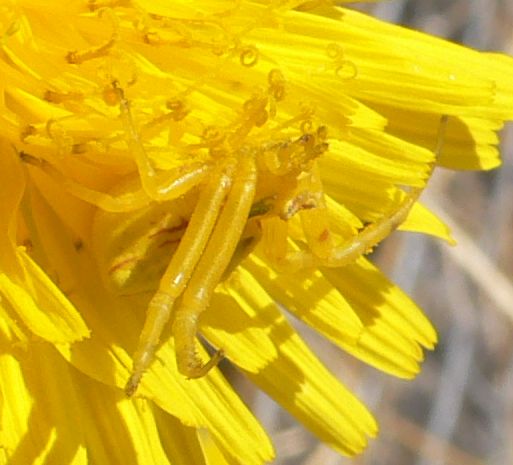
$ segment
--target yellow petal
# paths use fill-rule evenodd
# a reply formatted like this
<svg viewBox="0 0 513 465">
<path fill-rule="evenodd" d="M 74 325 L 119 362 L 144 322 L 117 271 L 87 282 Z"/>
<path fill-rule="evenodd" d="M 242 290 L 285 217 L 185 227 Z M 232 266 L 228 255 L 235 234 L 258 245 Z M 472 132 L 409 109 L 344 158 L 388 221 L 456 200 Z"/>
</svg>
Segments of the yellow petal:
<svg viewBox="0 0 513 465">
<path fill-rule="evenodd" d="M 345 387 L 341 385 L 306 347 L 299 337 L 295 335 L 288 338 L 280 345 L 280 358 L 257 375 L 248 374 L 249 378 L 258 386 L 265 391 L 300 421 L 322 441 L 344 455 L 353 455 L 362 451 L 367 446 L 367 437 L 375 437 L 378 431 L 377 424 L 365 408 Z"/>
<path fill-rule="evenodd" d="M 366 446 L 368 436 L 374 436 L 378 430 L 373 418 L 361 403 L 342 385 L 338 382 L 310 351 L 295 331 L 288 323 L 272 299 L 268 297 L 268 304 L 252 314 L 254 325 L 268 327 L 279 356 L 256 374 L 247 372 L 248 377 L 257 385 L 267 392 L 323 441 L 343 454 L 352 455 L 362 450 Z M 249 272 L 241 269 L 238 287 L 228 287 L 227 292 L 239 302 L 248 300 L 242 309 L 251 308 L 251 296 L 254 292 L 261 293 L 260 284 Z M 248 341 L 248 349 L 257 352 L 265 349 L 267 341 Z"/>
<path fill-rule="evenodd" d="M 226 357 L 248 372 L 257 373 L 278 356 L 276 348 L 269 338 L 270 328 L 257 323 L 256 314 L 264 307 L 269 304 L 268 294 L 255 289 L 250 299 L 246 300 L 235 299 L 224 293 L 219 293 L 214 296 L 211 306 L 202 317 L 201 324 L 201 331 L 214 346 L 221 347 L 225 353 Z M 229 286 L 238 287 L 237 282 L 238 278 L 234 276 L 230 280 Z M 261 349 L 256 353 L 252 348 L 258 341 Z M 219 322 L 222 315 L 222 323 Z"/>
<path fill-rule="evenodd" d="M 210 436 L 207 431 L 199 431 L 198 434 L 202 449 L 205 453 L 206 457 L 208 457 L 207 465 L 238 465 L 239 462 L 235 462 L 224 456 Z M 188 465 L 187 463 L 182 465 Z"/>
<path fill-rule="evenodd" d="M 140 393 L 150 398 L 160 407 L 181 419 L 186 425 L 207 428 L 223 454 L 246 464 L 256 465 L 271 460 L 274 454 L 272 446 L 265 432 L 217 369 L 212 370 L 206 377 L 196 380 L 187 380 L 178 371 L 176 367 L 174 349 L 171 344 L 167 344 L 158 351 L 156 359 L 142 381 Z M 205 352 L 200 353 L 205 358 Z"/>
<path fill-rule="evenodd" d="M 495 118 L 453 116 L 448 119 L 446 131 L 442 144 L 441 153 L 437 163 L 451 169 L 470 169 L 474 170 L 481 169 L 488 170 L 496 167 L 501 163 L 497 146 L 498 142 L 497 131 L 501 129 L 503 125 L 502 120 Z M 404 109 L 383 105 L 379 105 L 375 107 L 389 122 L 387 129 L 390 133 L 397 137 L 432 150 L 436 143 L 434 136 L 440 123 L 439 115 L 426 113 L 415 109 Z"/>
<path fill-rule="evenodd" d="M 0 272 L 19 272 L 19 269 L 15 251 L 16 243 L 17 213 L 25 187 L 25 180 L 20 162 L 13 146 L 5 138 L 0 138 L 0 182 L 2 186 L 0 190 Z"/>
<path fill-rule="evenodd" d="M 207 430 L 201 430 L 183 425 L 179 420 L 158 408 L 153 408 L 153 412 L 158 427 L 162 445 L 167 454 L 172 460 L 172 465 L 206 465 L 205 459 L 208 459 L 208 464 L 210 465 L 210 459 L 212 454 L 217 455 L 219 450 L 212 439 L 210 441 L 217 452 L 205 451 L 201 442 L 202 433 L 208 434 Z M 202 448 L 204 453 L 202 455 Z"/>
<path fill-rule="evenodd" d="M 18 358 L 5 351 L 0 357 L 0 375 L 1 379 L 0 388 L 1 394 L 0 398 L 1 406 L 0 413 L 1 417 L 0 442 L 1 445 L 0 450 L 5 450 L 9 457 L 16 449 L 20 441 L 27 432 L 29 416 L 32 408 L 33 400 L 24 380 L 22 368 Z M 31 450 L 37 442 L 29 442 L 25 452 L 28 457 L 33 457 L 37 454 L 36 451 Z M 8 402 L 9 399 L 17 400 Z M 26 463 L 32 463 L 28 459 Z"/>
<path fill-rule="evenodd" d="M 17 218 L 15 214 L 22 195 L 25 184 L 20 162 L 14 150 L 3 138 L 0 142 L 1 155 L 0 160 L 0 180 L 3 187 L 0 194 L 0 233 L 1 237 L 0 258 L 0 292 L 8 302 L 11 308 L 34 334 L 53 342 L 62 343 L 81 339 L 88 336 L 88 331 L 80 315 L 66 298 L 61 291 L 33 261 L 26 253 L 23 248 L 16 249 L 15 232 Z"/>
<path fill-rule="evenodd" d="M 153 407 L 146 401 L 141 399 L 132 401 L 127 399 L 122 392 L 93 381 L 78 373 L 75 376 L 77 387 L 77 404 L 81 406 L 80 418 L 85 430 L 84 435 L 92 463 L 131 463 L 141 465 L 156 463 L 166 465 L 174 463 L 164 450 L 153 412 Z"/>
<path fill-rule="evenodd" d="M 80 314 L 63 294 L 61 291 L 21 248 L 17 254 L 19 261 L 24 273 L 23 285 L 17 283 L 4 274 L 0 274 L 0 291 L 9 302 L 13 309 L 32 332 L 42 338 L 55 343 L 63 343 L 77 341 L 89 336 L 89 332 Z"/>
<path fill-rule="evenodd" d="M 275 300 L 298 318 L 330 338 L 345 342 L 349 344 L 356 342 L 362 329 L 362 323 L 358 317 L 339 292 L 324 278 L 320 272 L 298 272 L 292 275 L 284 273 L 277 273 L 253 254 L 243 265 L 249 271 Z M 250 294 L 244 299 L 250 303 Z"/>
<path fill-rule="evenodd" d="M 79 411 L 77 407 L 74 388 L 68 370 L 68 366 L 49 344 L 34 344 L 30 351 L 4 352 L 0 358 L 0 370 L 2 398 L 9 401 L 3 403 L 0 441 L 6 452 L 9 464 L 41 464 L 54 463 L 86 465 L 88 461 Z M 63 399 L 68 399 L 67 408 L 63 409 Z"/>
<path fill-rule="evenodd" d="M 451 245 L 455 245 L 455 242 L 451 235 L 450 229 L 432 212 L 420 203 L 416 203 L 410 211 L 408 216 L 404 222 L 399 226 L 398 230 L 412 231 L 430 234 L 445 240 Z"/>
<path fill-rule="evenodd" d="M 14 316 L 14 312 L 8 302 L 4 301 L 0 301 L 0 330 L 1 338 L 7 343 L 16 346 L 26 347 L 26 345 L 29 339 L 27 334 Z"/>
<path fill-rule="evenodd" d="M 334 270 L 325 268 L 323 272 L 332 284 L 342 293 L 364 324 L 364 328 L 356 345 L 343 347 L 346 351 L 374 366 L 397 376 L 409 378 L 418 372 L 418 362 L 423 359 L 419 344 L 427 348 L 433 348 L 437 338 L 433 327 L 414 302 L 392 283 L 373 265 L 367 259 L 361 258 L 354 264 Z"/>
<path fill-rule="evenodd" d="M 373 222 L 383 217 L 383 215 L 395 209 L 404 195 L 405 192 L 393 186 L 390 182 L 379 179 L 373 179 L 372 182 L 355 182 L 355 178 L 349 178 L 340 176 L 341 165 L 337 164 L 331 164 L 329 162 L 321 164 L 321 170 L 324 187 L 328 195 L 348 209 L 359 218 L 364 221 Z"/>
<path fill-rule="evenodd" d="M 2 399 L 11 399 L 1 411 L 2 427 L 0 431 L 0 442 L 9 460 L 1 463 L 16 464 L 45 464 L 52 463 L 78 465 L 92 463 L 131 463 L 143 465 L 150 463 L 166 464 L 175 463 L 163 448 L 159 430 L 153 414 L 153 407 L 143 400 L 129 401 L 121 392 L 91 380 L 72 369 L 49 344 L 39 344 L 26 351 L 0 356 Z M 177 421 L 175 431 L 180 428 Z"/>
</svg>

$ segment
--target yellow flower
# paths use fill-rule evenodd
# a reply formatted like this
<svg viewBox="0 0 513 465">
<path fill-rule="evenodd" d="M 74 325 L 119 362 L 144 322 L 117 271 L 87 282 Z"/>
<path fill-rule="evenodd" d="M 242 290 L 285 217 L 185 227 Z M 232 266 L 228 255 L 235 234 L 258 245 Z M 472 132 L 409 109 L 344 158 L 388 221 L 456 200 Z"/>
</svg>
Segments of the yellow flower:
<svg viewBox="0 0 513 465">
<path fill-rule="evenodd" d="M 433 348 L 436 334 L 417 306 L 363 256 L 398 226 L 451 239 L 444 225 L 416 201 L 436 164 L 455 169 L 491 169 L 499 164 L 496 132 L 513 114 L 513 60 L 500 55 L 484 54 L 394 26 L 323 1 L 129 0 L 52 1 L 8 0 L 1 3 L 0 110 L 0 260 L 1 394 L 0 463 L 218 463 L 260 464 L 274 456 L 269 438 L 215 366 L 223 355 L 329 445 L 344 454 L 358 453 L 378 430 L 374 419 L 362 404 L 324 368 L 288 322 L 279 304 L 352 355 L 392 375 L 410 379 L 418 372 L 423 348 Z M 196 337 L 199 333 L 216 351 L 210 358 Z"/>
</svg>

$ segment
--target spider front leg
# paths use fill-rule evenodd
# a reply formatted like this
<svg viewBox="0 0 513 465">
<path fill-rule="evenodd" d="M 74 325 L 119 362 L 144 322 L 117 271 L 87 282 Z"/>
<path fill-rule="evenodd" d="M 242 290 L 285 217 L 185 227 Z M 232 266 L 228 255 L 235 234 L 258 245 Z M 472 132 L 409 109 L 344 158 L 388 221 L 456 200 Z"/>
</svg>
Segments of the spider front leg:
<svg viewBox="0 0 513 465">
<path fill-rule="evenodd" d="M 75 197 L 99 208 L 104 211 L 116 213 L 132 211 L 146 207 L 150 199 L 145 191 L 137 186 L 127 190 L 127 183 L 120 184 L 124 189 L 123 193 L 104 192 L 88 188 L 61 172 L 58 168 L 48 161 L 23 151 L 19 152 L 20 160 L 27 165 L 35 167 L 44 173 L 63 189 Z M 161 190 L 166 193 L 162 200 L 168 200 L 177 198 L 189 191 L 204 179 L 208 171 L 208 165 L 193 164 L 188 166 L 176 168 L 165 173 L 166 179 L 162 179 Z"/>
<path fill-rule="evenodd" d="M 202 191 L 188 225 L 177 249 L 160 281 L 158 290 L 151 300 L 148 308 L 145 322 L 136 351 L 133 356 L 133 366 L 131 375 L 125 386 L 126 396 L 133 396 L 144 373 L 151 363 L 162 333 L 171 316 L 171 311 L 176 299 L 184 290 L 204 250 L 213 229 L 227 193 L 230 187 L 234 168 L 232 162 L 220 167 L 212 174 L 209 182 Z"/>
<path fill-rule="evenodd" d="M 233 185 L 214 230 L 198 265 L 182 297 L 181 305 L 177 308 L 174 318 L 173 331 L 178 369 L 183 374 L 189 378 L 197 378 L 205 375 L 222 357 L 221 350 L 205 365 L 196 353 L 196 337 L 198 330 L 198 320 L 202 312 L 207 308 L 215 288 L 220 281 L 231 260 L 246 224 L 255 193 L 257 178 L 257 172 L 253 156 L 242 156 L 235 174 Z"/>
<path fill-rule="evenodd" d="M 141 137 L 137 129 L 133 119 L 130 103 L 126 98 L 123 90 L 115 80 L 112 84 L 113 90 L 119 103 L 120 112 L 120 116 L 126 136 L 126 140 L 127 146 L 133 157 L 136 164 L 143 190 L 151 199 L 159 201 L 170 200 L 176 197 L 176 190 L 173 185 L 169 183 L 166 173 L 161 173 L 155 170 L 143 144 Z M 182 184 L 190 189 L 196 184 L 195 176 L 191 176 L 191 180 L 187 179 L 182 180 Z M 189 189 L 185 189 L 180 195 L 186 192 Z M 187 187 L 187 181 L 191 183 Z"/>
<path fill-rule="evenodd" d="M 352 263 L 360 257 L 371 250 L 404 222 L 412 208 L 422 193 L 425 187 L 410 188 L 403 201 L 396 209 L 376 222 L 367 226 L 347 242 L 337 246 L 330 246 L 330 232 L 327 226 L 327 220 L 322 221 L 323 206 L 300 212 L 302 219 L 304 233 L 308 241 L 309 249 L 301 250 L 291 253 L 285 253 L 287 241 L 287 223 L 279 219 L 263 224 L 264 230 L 263 234 L 265 251 L 265 240 L 271 238 L 279 245 L 280 252 L 269 257 L 274 263 L 277 269 L 291 271 L 322 266 L 331 267 L 339 267 Z M 429 176 L 432 174 L 436 161 L 440 156 L 448 120 L 448 116 L 442 116 L 439 127 L 436 146 L 434 150 L 435 160 L 430 167 Z M 278 246 L 267 248 L 277 250 Z M 323 243 L 329 245 L 323 248 Z"/>
<path fill-rule="evenodd" d="M 425 186 L 410 189 L 402 203 L 398 207 L 397 209 L 376 222 L 366 227 L 351 240 L 347 243 L 334 248 L 331 254 L 327 257 L 318 261 L 318 265 L 322 266 L 335 267 L 343 266 L 353 262 L 361 256 L 367 253 L 401 225 L 406 219 L 411 210 L 424 190 Z M 434 160 L 431 164 L 428 176 L 428 181 L 433 172 L 436 162 L 440 157 L 448 122 L 448 115 L 443 115 L 440 120 L 434 153 Z M 307 261 L 311 261 L 311 257 L 306 257 Z"/>
</svg>

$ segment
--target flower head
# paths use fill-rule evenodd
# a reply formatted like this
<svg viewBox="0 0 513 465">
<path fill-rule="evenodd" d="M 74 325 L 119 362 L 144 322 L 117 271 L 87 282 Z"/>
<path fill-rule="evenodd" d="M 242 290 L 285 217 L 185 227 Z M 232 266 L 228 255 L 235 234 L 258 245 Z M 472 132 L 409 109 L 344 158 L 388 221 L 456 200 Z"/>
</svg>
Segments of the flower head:
<svg viewBox="0 0 513 465">
<path fill-rule="evenodd" d="M 325 369 L 291 326 L 279 304 L 345 350 L 377 368 L 400 377 L 411 378 L 418 372 L 423 348 L 432 348 L 436 340 L 434 329 L 416 306 L 364 256 L 397 227 L 433 234 L 451 240 L 445 226 L 417 202 L 435 164 L 458 169 L 489 169 L 498 165 L 496 130 L 513 115 L 512 59 L 480 53 L 375 20 L 361 14 L 320 1 L 164 1 L 128 0 L 40 2 L 9 0 L 2 5 L 0 141 L 2 251 L 0 265 L 2 352 L 0 371 L 3 398 L 8 400 L 0 443 L 6 461 L 125 463 L 130 455 L 139 463 L 190 461 L 190 449 L 201 464 L 201 453 L 253 465 L 272 459 L 271 441 L 215 366 L 224 356 L 327 443 L 345 455 L 361 451 L 378 427 L 367 409 Z M 210 357 L 196 336 L 216 350 Z"/>
</svg>

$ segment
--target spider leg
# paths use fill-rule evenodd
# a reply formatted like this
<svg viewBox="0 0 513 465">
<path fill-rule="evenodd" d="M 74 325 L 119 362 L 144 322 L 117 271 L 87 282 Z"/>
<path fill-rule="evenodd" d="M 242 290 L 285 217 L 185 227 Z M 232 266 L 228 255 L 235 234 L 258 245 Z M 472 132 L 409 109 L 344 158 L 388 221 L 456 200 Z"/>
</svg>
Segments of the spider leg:
<svg viewBox="0 0 513 465">
<path fill-rule="evenodd" d="M 312 169 L 309 177 L 303 181 L 305 190 L 310 193 L 310 199 L 314 202 L 315 208 L 303 208 L 299 210 L 299 216 L 302 224 L 302 228 L 309 248 L 315 256 L 322 259 L 328 257 L 333 249 L 334 245 L 328 219 L 328 213 L 318 166 L 315 164 Z"/>
<path fill-rule="evenodd" d="M 170 199 L 166 187 L 163 187 L 159 181 L 159 174 L 153 167 L 144 147 L 138 131 L 134 123 L 130 107 L 130 103 L 126 98 L 123 90 L 119 85 L 117 81 L 113 81 L 112 85 L 119 102 L 120 114 L 121 118 L 127 138 L 126 142 L 129 150 L 132 154 L 136 163 L 143 189 L 149 197 L 155 200 L 161 201 Z"/>
<path fill-rule="evenodd" d="M 136 210 L 147 206 L 150 200 L 143 188 L 121 194 L 114 195 L 89 188 L 64 175 L 61 171 L 48 161 L 25 152 L 20 152 L 19 156 L 24 163 L 34 166 L 42 171 L 72 195 L 105 211 L 112 212 L 124 212 Z M 167 200 L 175 199 L 184 194 L 203 180 L 208 170 L 208 166 L 204 164 L 195 164 L 190 166 L 177 168 L 165 173 L 167 180 L 159 188 L 165 193 Z"/>
<path fill-rule="evenodd" d="M 152 199 L 158 201 L 172 200 L 177 197 L 173 183 L 168 181 L 168 174 L 157 172 L 153 167 L 150 159 L 147 154 L 138 131 L 134 123 L 130 107 L 130 103 L 126 98 L 123 90 L 115 80 L 112 86 L 119 102 L 120 114 L 124 129 L 127 136 L 126 142 L 131 153 L 133 154 L 140 178 L 143 190 Z M 185 188 L 179 195 L 181 195 L 196 184 L 196 177 L 192 172 L 190 176 L 184 176 L 183 183 Z M 205 171 L 207 167 L 205 164 L 201 164 L 196 169 Z"/>
<path fill-rule="evenodd" d="M 145 207 L 150 200 L 144 190 L 138 189 L 115 195 L 108 193 L 91 189 L 61 173 L 59 169 L 46 160 L 24 152 L 19 152 L 20 160 L 29 165 L 34 166 L 42 171 L 51 178 L 66 191 L 83 201 L 109 212 L 118 213 L 136 210 Z M 186 193 L 204 179 L 208 171 L 208 165 L 199 165 L 177 168 L 167 172 L 166 198 L 169 200 L 177 198 Z"/>
<path fill-rule="evenodd" d="M 288 226 L 287 221 L 277 216 L 273 216 L 261 219 L 262 237 L 261 241 L 263 253 L 277 269 L 281 269 L 281 264 L 285 262 L 287 258 L 288 232 Z"/>
<path fill-rule="evenodd" d="M 211 296 L 229 264 L 242 234 L 247 220 L 256 190 L 257 174 L 254 157 L 241 155 L 239 165 L 234 175 L 234 181 L 211 237 L 188 285 L 182 296 L 181 305 L 177 308 L 174 318 L 173 331 L 178 368 L 181 373 L 190 378 L 197 378 L 206 374 L 222 357 L 222 351 L 218 351 L 205 365 L 199 358 L 195 348 L 199 317 L 209 304 Z"/>
<path fill-rule="evenodd" d="M 145 322 L 136 351 L 133 356 L 133 366 L 131 375 L 125 386 L 126 396 L 133 396 L 144 372 L 150 365 L 159 342 L 161 334 L 170 318 L 173 305 L 176 299 L 184 290 L 203 252 L 217 220 L 227 193 L 230 187 L 234 167 L 233 164 L 227 164 L 214 171 L 209 182 L 203 190 L 179 245 L 172 258 L 160 282 L 158 290 L 150 301 Z"/>
<path fill-rule="evenodd" d="M 328 212 L 317 165 L 315 163 L 310 172 L 299 180 L 296 190 L 296 195 L 289 199 L 282 209 L 279 216 L 273 216 L 262 219 L 260 223 L 262 230 L 262 250 L 264 254 L 278 270 L 287 270 L 307 267 L 308 255 L 317 258 L 327 258 L 331 252 L 334 246 L 328 219 Z M 301 220 L 302 228 L 308 247 L 308 251 L 287 252 L 291 241 L 289 237 L 289 220 L 297 214 Z"/>
<path fill-rule="evenodd" d="M 367 226 L 346 243 L 332 249 L 331 253 L 327 256 L 322 258 L 315 255 L 309 251 L 303 250 L 297 252 L 290 255 L 286 258 L 287 266 L 296 269 L 309 268 L 318 266 L 335 267 L 339 267 L 352 263 L 361 256 L 369 252 L 392 232 L 404 222 L 414 204 L 418 199 L 423 190 L 422 188 L 415 188 L 408 193 L 404 201 L 400 204 L 398 208 L 390 214 L 383 217 L 376 222 Z"/>
<path fill-rule="evenodd" d="M 326 249 L 322 247 L 322 238 L 327 234 L 322 231 L 319 236 L 319 224 L 323 229 L 327 222 L 318 219 L 314 209 L 301 212 L 303 227 L 311 250 L 302 250 L 288 254 L 284 257 L 279 257 L 276 263 L 277 269 L 296 270 L 321 266 L 332 267 L 340 267 L 351 263 L 380 243 L 386 237 L 404 222 L 409 213 L 423 191 L 425 187 L 417 187 L 409 190 L 404 199 L 397 209 L 361 230 L 358 234 L 346 243 L 332 248 L 326 256 Z M 429 178 L 442 149 L 448 118 L 447 116 L 442 116 L 439 127 L 436 146 L 434 151 L 435 159 L 431 166 L 429 173 Z M 306 217 L 313 212 L 312 218 Z M 330 231 L 326 229 L 328 237 Z M 322 214 L 322 210 L 317 213 Z"/>
</svg>

